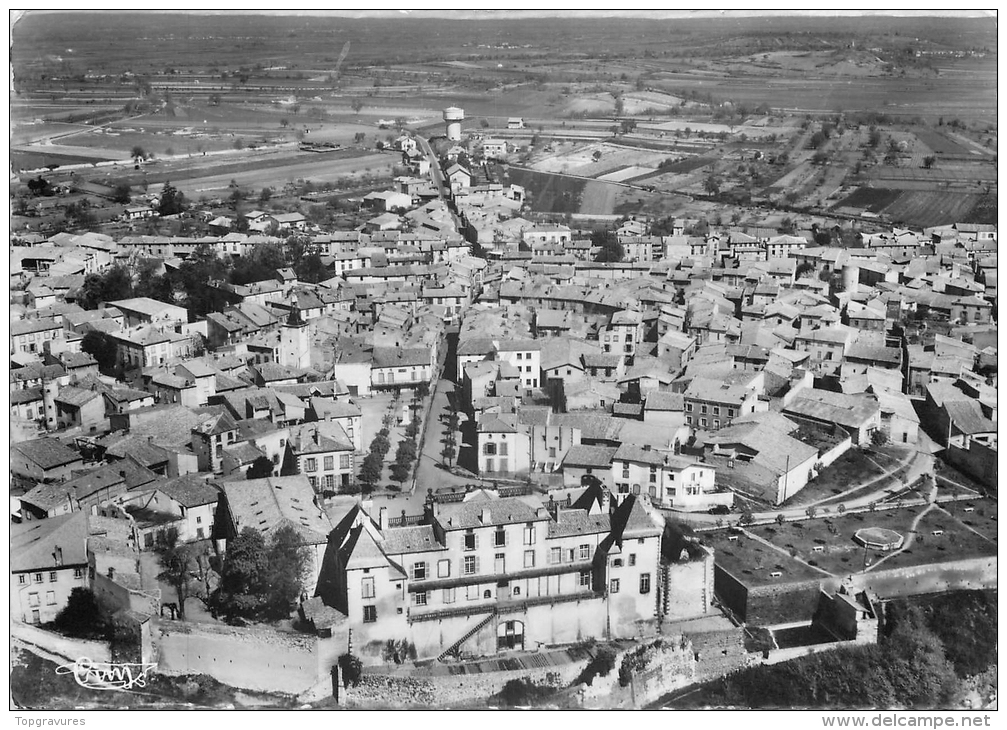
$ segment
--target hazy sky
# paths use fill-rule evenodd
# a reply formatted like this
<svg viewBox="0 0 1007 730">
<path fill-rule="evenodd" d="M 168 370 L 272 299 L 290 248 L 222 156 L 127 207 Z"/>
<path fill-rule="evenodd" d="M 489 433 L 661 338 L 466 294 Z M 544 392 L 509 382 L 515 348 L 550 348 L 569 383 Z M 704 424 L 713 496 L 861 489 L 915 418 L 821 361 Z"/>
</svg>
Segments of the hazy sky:
<svg viewBox="0 0 1007 730">
<path fill-rule="evenodd" d="M 229 13 L 279 15 L 322 15 L 338 17 L 447 17 L 457 19 L 483 19 L 495 17 L 518 18 L 551 17 L 559 16 L 598 17 L 682 18 L 693 17 L 745 17 L 778 15 L 801 16 L 863 16 L 878 15 L 911 17 L 920 16 L 996 17 L 996 10 L 936 10 L 900 9 L 872 11 L 852 10 L 734 10 L 705 9 L 684 11 L 661 9 L 623 10 L 618 9 L 590 10 L 574 9 L 552 10 L 519 9 L 507 10 L 458 9 L 448 10 L 421 9 L 399 10 L 348 10 L 314 9 L 310 8 L 295 10 L 265 10 L 245 9 L 223 10 L 187 10 L 151 9 L 150 12 L 179 12 L 191 14 L 224 14 Z M 101 12 L 143 12 L 131 7 Z M 30 12 L 40 13 L 51 12 L 96 12 L 88 11 L 39 10 Z M 25 11 L 12 11 L 13 20 Z"/>
</svg>

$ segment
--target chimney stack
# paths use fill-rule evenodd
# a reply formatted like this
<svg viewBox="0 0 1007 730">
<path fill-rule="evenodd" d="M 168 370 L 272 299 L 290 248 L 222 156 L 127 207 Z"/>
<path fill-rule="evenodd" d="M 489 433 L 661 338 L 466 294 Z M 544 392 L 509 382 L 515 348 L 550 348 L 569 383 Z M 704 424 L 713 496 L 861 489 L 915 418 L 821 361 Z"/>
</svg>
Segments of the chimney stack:
<svg viewBox="0 0 1007 730">
<path fill-rule="evenodd" d="M 491 514 L 489 508 L 482 508 L 480 515 L 480 521 L 485 525 L 490 523 L 491 519 Z"/>
<path fill-rule="evenodd" d="M 57 567 L 63 565 L 63 559 L 62 548 L 56 545 L 54 553 L 54 562 Z"/>
<path fill-rule="evenodd" d="M 388 514 L 387 507 L 379 507 L 378 526 L 381 531 L 387 530 L 389 526 L 388 521 Z"/>
<path fill-rule="evenodd" d="M 611 497 L 610 493 L 608 489 L 603 487 L 602 489 L 601 504 L 602 513 L 606 514 L 610 512 L 611 501 Z"/>
</svg>

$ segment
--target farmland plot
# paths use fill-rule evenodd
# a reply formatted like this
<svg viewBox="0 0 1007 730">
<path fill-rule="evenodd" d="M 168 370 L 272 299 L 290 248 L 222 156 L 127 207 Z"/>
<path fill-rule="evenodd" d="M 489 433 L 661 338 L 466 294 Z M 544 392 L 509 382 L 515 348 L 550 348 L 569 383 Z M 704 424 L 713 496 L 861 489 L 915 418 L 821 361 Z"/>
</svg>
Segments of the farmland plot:
<svg viewBox="0 0 1007 730">
<path fill-rule="evenodd" d="M 966 216 L 979 202 L 983 196 L 979 195 L 928 191 L 903 191 L 894 201 L 884 208 L 883 213 L 894 221 L 921 227 L 941 225 L 962 221 Z"/>
</svg>

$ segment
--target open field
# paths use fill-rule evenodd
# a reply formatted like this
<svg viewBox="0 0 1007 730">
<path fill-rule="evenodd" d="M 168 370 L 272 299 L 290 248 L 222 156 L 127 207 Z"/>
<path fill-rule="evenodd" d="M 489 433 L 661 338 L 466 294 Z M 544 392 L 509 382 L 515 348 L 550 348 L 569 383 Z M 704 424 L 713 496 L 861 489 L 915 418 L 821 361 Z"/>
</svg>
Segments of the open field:
<svg viewBox="0 0 1007 730">
<path fill-rule="evenodd" d="M 969 147 L 965 147 L 956 141 L 932 129 L 914 130 L 915 136 L 935 154 L 952 155 L 962 156 L 974 154 L 978 156 L 978 153 Z"/>
<path fill-rule="evenodd" d="M 509 173 L 509 181 L 525 187 L 528 194 L 527 198 L 533 211 L 559 213 L 576 213 L 581 211 L 581 201 L 587 181 L 580 179 L 529 170 L 518 169 L 511 166 Z"/>
<path fill-rule="evenodd" d="M 894 201 L 884 208 L 884 213 L 894 221 L 900 221 L 917 226 L 923 227 L 946 224 L 961 221 L 979 204 L 983 196 L 970 194 L 917 191 L 902 191 Z"/>
<path fill-rule="evenodd" d="M 901 195 L 900 191 L 882 188 L 860 187 L 851 194 L 837 203 L 835 208 L 849 208 L 862 209 L 877 213 L 881 212 L 884 208 L 894 202 Z"/>
</svg>

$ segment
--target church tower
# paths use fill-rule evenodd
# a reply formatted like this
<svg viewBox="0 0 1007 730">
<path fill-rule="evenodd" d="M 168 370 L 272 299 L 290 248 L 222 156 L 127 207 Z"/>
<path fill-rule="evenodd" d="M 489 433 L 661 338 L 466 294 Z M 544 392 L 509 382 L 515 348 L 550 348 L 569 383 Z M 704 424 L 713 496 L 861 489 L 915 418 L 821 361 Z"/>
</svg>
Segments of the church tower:
<svg viewBox="0 0 1007 730">
<path fill-rule="evenodd" d="M 280 364 L 286 367 L 299 369 L 310 367 L 310 352 L 308 324 L 301 319 L 296 309 L 291 311 L 288 318 L 281 328 L 281 335 Z"/>
</svg>

